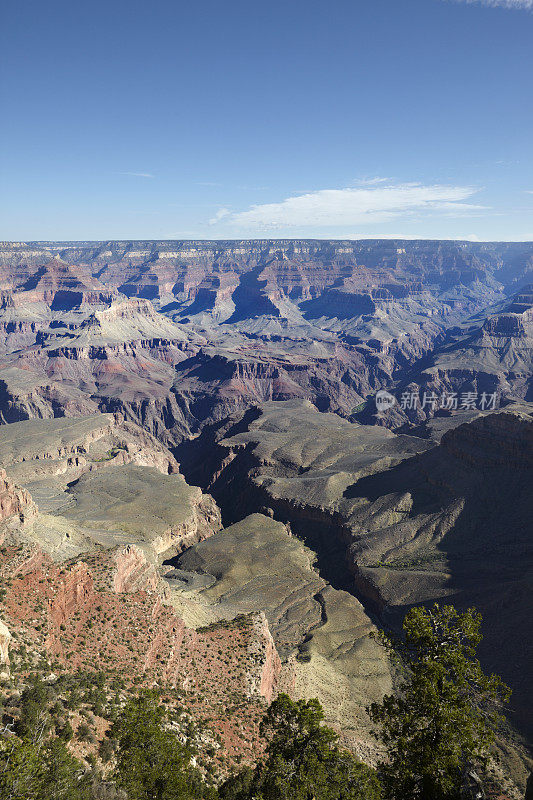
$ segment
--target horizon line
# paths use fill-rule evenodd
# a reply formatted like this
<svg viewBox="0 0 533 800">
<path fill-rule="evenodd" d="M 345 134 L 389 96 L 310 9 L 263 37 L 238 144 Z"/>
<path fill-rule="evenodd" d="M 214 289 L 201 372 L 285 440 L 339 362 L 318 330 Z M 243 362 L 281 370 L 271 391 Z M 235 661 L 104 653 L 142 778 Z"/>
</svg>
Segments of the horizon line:
<svg viewBox="0 0 533 800">
<path fill-rule="evenodd" d="M 109 242 L 118 243 L 134 242 L 138 243 L 143 242 L 156 243 L 169 242 L 211 243 L 252 242 L 336 242 L 345 243 L 368 242 L 454 242 L 471 245 L 484 244 L 533 244 L 533 239 L 477 239 L 446 237 L 406 237 L 378 236 L 374 237 L 336 238 L 316 237 L 285 237 L 213 238 L 143 238 L 139 239 L 131 238 L 79 239 L 36 239 L 0 240 L 0 246 L 11 245 L 37 245 L 80 244 L 104 244 Z"/>
</svg>

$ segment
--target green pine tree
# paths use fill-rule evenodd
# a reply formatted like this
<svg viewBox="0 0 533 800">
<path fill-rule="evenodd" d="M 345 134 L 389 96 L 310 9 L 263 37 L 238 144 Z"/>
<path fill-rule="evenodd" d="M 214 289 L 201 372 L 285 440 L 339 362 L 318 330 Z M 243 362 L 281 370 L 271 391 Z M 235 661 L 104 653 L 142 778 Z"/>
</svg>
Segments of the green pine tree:
<svg viewBox="0 0 533 800">
<path fill-rule="evenodd" d="M 0 738 L 0 797 L 4 800 L 85 800 L 89 797 L 84 768 L 68 751 L 63 742 L 56 738 L 43 743 L 36 744 L 30 739 L 21 739 L 14 736 Z"/>
<path fill-rule="evenodd" d="M 199 772 L 191 764 L 191 751 L 170 731 L 165 728 L 165 711 L 151 694 L 143 693 L 126 704 L 112 728 L 111 737 L 117 741 L 116 762 L 114 778 L 117 785 L 125 790 L 129 800 L 190 800 L 209 797 L 214 793 L 203 781 Z"/>
<path fill-rule="evenodd" d="M 404 638 L 400 641 L 380 637 L 392 656 L 399 656 L 405 672 L 405 678 L 399 694 L 385 696 L 381 704 L 374 703 L 369 709 L 370 716 L 380 727 L 380 734 L 388 752 L 388 759 L 378 769 L 387 800 L 458 800 L 464 773 L 474 763 L 485 763 L 495 729 L 500 719 L 496 706 L 509 699 L 510 691 L 498 676 L 484 674 L 476 654 L 481 637 L 480 632 L 481 616 L 473 608 L 460 615 L 453 607 L 435 605 L 430 609 L 422 607 L 413 608 L 406 616 L 403 624 Z"/>
<path fill-rule="evenodd" d="M 379 783 L 374 772 L 348 752 L 339 748 L 337 734 L 330 728 L 322 724 L 324 715 L 318 699 L 294 701 L 282 693 L 270 706 L 261 727 L 269 742 L 266 753 L 266 759 L 253 770 L 248 769 L 229 779 L 219 790 L 222 800 L 348 800 L 378 800 L 380 793 Z"/>
</svg>

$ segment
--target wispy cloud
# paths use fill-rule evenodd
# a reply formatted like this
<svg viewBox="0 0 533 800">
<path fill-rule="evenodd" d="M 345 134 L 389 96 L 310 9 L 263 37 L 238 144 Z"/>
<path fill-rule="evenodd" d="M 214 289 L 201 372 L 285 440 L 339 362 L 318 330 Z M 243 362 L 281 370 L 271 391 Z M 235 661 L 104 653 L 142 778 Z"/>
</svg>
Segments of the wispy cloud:
<svg viewBox="0 0 533 800">
<path fill-rule="evenodd" d="M 221 208 L 209 223 L 213 225 L 221 222 L 245 229 L 268 230 L 298 228 L 317 228 L 375 224 L 413 215 L 442 214 L 456 216 L 465 216 L 486 207 L 464 202 L 476 193 L 477 189 L 468 186 L 424 185 L 417 183 L 405 183 L 363 188 L 326 189 L 286 198 L 282 202 L 252 205 L 247 211 L 233 212 L 226 208 Z"/>
<path fill-rule="evenodd" d="M 198 187 L 199 186 L 208 187 L 220 187 L 223 185 L 222 184 L 218 182 L 208 181 L 201 181 L 197 182 Z"/>
<path fill-rule="evenodd" d="M 492 7 L 500 7 L 510 9 L 526 10 L 530 11 L 533 10 L 533 0 L 455 0 L 455 2 L 462 2 L 470 4 L 479 4 Z"/>
<path fill-rule="evenodd" d="M 436 240 L 463 241 L 469 241 L 471 242 L 484 241 L 475 234 L 459 234 L 451 236 L 437 233 L 431 235 L 416 233 L 396 232 L 390 233 L 386 232 L 377 234 L 372 232 L 372 234 L 349 231 L 335 231 L 335 240 L 358 241 L 379 239 L 380 240 L 392 240 L 396 241 L 407 240 L 418 240 L 425 239 Z"/>
<path fill-rule="evenodd" d="M 357 180 L 356 183 L 360 185 L 371 186 L 389 182 L 390 180 L 389 178 L 379 177 L 373 177 L 369 178 L 362 178 Z"/>
<path fill-rule="evenodd" d="M 141 172 L 125 171 L 120 174 L 136 177 L 145 178 L 154 178 L 155 176 L 151 173 Z"/>
<path fill-rule="evenodd" d="M 209 220 L 209 224 L 212 225 L 216 224 L 228 217 L 231 216 L 230 210 L 226 208 L 220 208 L 213 217 Z"/>
</svg>

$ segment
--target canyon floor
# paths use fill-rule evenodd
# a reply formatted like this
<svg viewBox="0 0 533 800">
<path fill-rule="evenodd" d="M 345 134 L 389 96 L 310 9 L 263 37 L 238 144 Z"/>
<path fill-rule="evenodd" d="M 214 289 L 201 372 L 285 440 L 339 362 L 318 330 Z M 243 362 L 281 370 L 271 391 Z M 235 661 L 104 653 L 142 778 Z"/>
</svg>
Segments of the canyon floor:
<svg viewBox="0 0 533 800">
<path fill-rule="evenodd" d="M 94 242 L 1 244 L 0 253 L 0 573 L 5 589 L 0 605 L 0 657 L 5 676 L 25 662 L 27 672 L 44 658 L 49 670 L 97 668 L 180 691 L 193 718 L 207 727 L 207 746 L 216 748 L 220 775 L 259 755 L 258 723 L 265 706 L 281 689 L 296 697 L 318 697 L 346 746 L 372 764 L 380 754 L 365 708 L 391 689 L 398 677 L 371 633 L 378 628 L 397 629 L 406 610 L 416 604 L 438 602 L 478 608 L 484 616 L 481 663 L 507 680 L 514 691 L 497 750 L 510 795 L 518 797 L 531 764 L 529 745 L 533 738 L 531 600 L 533 585 L 533 247 L 532 243 L 247 241 L 239 242 Z M 390 406 L 377 410 L 375 394 L 386 389 Z"/>
</svg>

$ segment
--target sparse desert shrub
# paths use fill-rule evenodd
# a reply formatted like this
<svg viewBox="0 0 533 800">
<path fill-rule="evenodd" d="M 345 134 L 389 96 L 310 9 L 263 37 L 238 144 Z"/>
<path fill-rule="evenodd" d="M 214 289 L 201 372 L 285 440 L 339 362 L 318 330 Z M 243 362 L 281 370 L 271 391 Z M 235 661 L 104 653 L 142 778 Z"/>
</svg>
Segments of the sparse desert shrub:
<svg viewBox="0 0 533 800">
<path fill-rule="evenodd" d="M 94 741 L 94 737 L 92 731 L 90 727 L 86 722 L 81 722 L 77 729 L 76 735 L 78 740 L 88 742 Z"/>
</svg>

